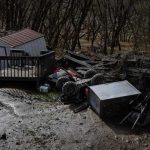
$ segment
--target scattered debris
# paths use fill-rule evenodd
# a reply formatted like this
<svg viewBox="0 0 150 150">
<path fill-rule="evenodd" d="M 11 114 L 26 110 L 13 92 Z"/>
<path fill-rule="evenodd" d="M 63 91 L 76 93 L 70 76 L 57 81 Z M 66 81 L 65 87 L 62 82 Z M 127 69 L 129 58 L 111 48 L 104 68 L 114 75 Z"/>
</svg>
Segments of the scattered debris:
<svg viewBox="0 0 150 150">
<path fill-rule="evenodd" d="M 50 85 L 49 84 L 45 84 L 41 86 L 40 85 L 39 91 L 43 93 L 48 93 L 50 90 Z"/>
<path fill-rule="evenodd" d="M 150 55 L 150 54 L 146 54 L 134 52 L 130 52 L 125 54 L 121 54 L 114 55 L 104 56 L 97 60 L 93 60 L 88 57 L 78 53 L 67 51 L 65 57 L 61 60 L 59 60 L 59 65 L 64 69 L 60 69 L 56 74 L 58 74 L 55 80 L 57 89 L 62 90 L 61 101 L 65 104 L 70 104 L 70 108 L 75 112 L 79 112 L 81 110 L 86 109 L 91 101 L 90 105 L 92 105 L 94 102 L 92 97 L 88 103 L 88 100 L 90 93 L 87 92 L 88 86 L 98 85 L 103 86 L 100 84 L 107 85 L 109 83 L 116 84 L 112 82 L 124 83 L 119 81 L 127 80 L 131 83 L 130 88 L 126 88 L 127 91 L 124 91 L 125 89 L 122 89 L 122 93 L 124 92 L 127 94 L 126 101 L 126 106 L 132 106 L 129 105 L 130 101 L 127 102 L 127 97 L 129 97 L 133 100 L 130 92 L 134 91 L 138 92 L 134 95 L 140 95 L 139 89 L 142 93 L 142 95 L 147 93 L 150 89 L 150 86 L 148 85 L 150 77 L 150 70 L 149 72 L 150 64 L 150 59 L 146 56 Z M 114 103 L 115 98 L 117 99 L 115 104 L 124 105 L 124 101 L 120 100 L 121 103 L 119 103 L 119 99 L 116 97 L 120 90 L 122 85 L 118 85 L 116 91 L 112 88 L 108 92 L 108 90 L 104 93 L 111 92 L 114 97 L 109 102 L 110 106 Z M 104 111 L 99 104 L 99 102 L 95 103 L 93 107 L 98 114 L 104 116 L 98 111 Z M 126 111 L 122 110 L 119 114 L 123 113 L 124 114 L 130 111 L 129 107 Z M 49 75 L 49 80 L 54 81 L 54 75 Z M 110 107 L 109 108 L 110 112 L 113 112 L 113 107 Z M 126 96 L 124 95 L 120 95 L 120 99 Z M 70 67 L 72 68 L 70 72 L 67 71 Z M 115 110 L 120 109 L 115 107 Z M 133 87 L 134 85 L 138 90 Z M 131 107 L 136 106 L 135 104 Z M 53 76 L 53 79 L 50 77 Z M 103 93 L 104 91 L 100 92 Z M 126 82 L 128 81 L 123 81 Z"/>
<path fill-rule="evenodd" d="M 78 73 L 74 70 L 70 68 L 67 69 L 67 70 L 63 68 L 57 68 L 56 72 L 48 76 L 48 80 L 50 83 L 51 84 L 55 85 L 57 89 L 57 90 L 62 91 L 62 88 L 65 83 L 69 81 L 77 81 L 80 77 Z"/>
<path fill-rule="evenodd" d="M 104 102 L 100 105 L 101 102 L 98 101 L 93 105 L 94 102 L 90 96 L 91 92 L 91 87 L 97 87 L 93 85 L 98 85 L 98 87 L 104 85 L 109 85 L 108 83 L 112 84 L 119 83 L 128 82 L 123 80 L 128 80 L 133 86 L 130 86 L 136 90 L 133 85 L 142 92 L 143 99 L 138 100 L 130 105 L 129 105 L 130 101 L 127 100 L 127 96 L 132 97 L 130 94 L 131 91 L 126 89 L 127 91 L 121 87 L 123 85 L 118 85 L 116 92 L 113 88 L 104 92 L 108 94 L 106 96 L 110 96 L 108 92 L 112 92 L 113 97 L 111 101 L 109 98 L 109 108 L 110 112 L 114 112 L 120 108 L 116 105 L 124 105 L 124 101 L 120 100 L 119 99 L 125 97 L 125 95 L 120 95 L 118 100 L 117 94 L 121 94 L 120 90 L 123 92 L 127 93 L 126 98 L 126 106 L 132 106 L 130 110 L 128 107 L 128 111 L 129 112 L 121 110 L 119 114 L 122 112 L 125 114 L 127 112 L 127 114 L 131 111 L 136 109 L 140 105 L 141 108 L 139 110 L 141 114 L 147 114 L 145 118 L 149 121 L 148 115 L 149 111 L 146 111 L 149 104 L 147 101 L 145 103 L 145 98 L 148 92 L 150 92 L 150 85 L 148 84 L 150 80 L 150 60 L 149 58 L 150 54 L 140 53 L 135 52 L 123 54 L 112 55 L 104 56 L 98 59 L 92 59 L 82 54 L 77 53 L 69 51 L 67 51 L 65 56 L 61 59 L 56 62 L 55 69 L 52 74 L 48 75 L 39 88 L 39 91 L 43 93 L 48 93 L 52 87 L 56 87 L 57 91 L 62 91 L 60 101 L 65 104 L 70 105 L 70 109 L 75 113 L 79 112 L 89 107 L 89 101 L 91 106 L 100 116 L 104 114 L 99 112 L 105 110 L 102 108 Z M 144 118 L 142 116 L 138 117 L 138 113 L 132 113 L 139 118 Z M 115 101 L 115 111 L 112 106 Z M 94 96 L 99 92 L 95 92 Z M 139 95 L 138 92 L 134 95 Z M 144 105 L 145 109 L 142 109 Z M 101 93 L 104 93 L 102 90 Z"/>
<path fill-rule="evenodd" d="M 149 124 L 150 122 L 150 117 L 147 118 L 147 115 L 149 115 L 148 111 L 149 112 L 150 105 L 149 101 L 150 103 L 150 92 L 143 100 L 139 102 L 135 105 L 134 106 L 131 110 L 124 118 L 120 123 L 121 125 L 124 121 L 129 120 L 130 122 L 134 122 L 133 123 L 132 129 L 134 129 L 134 127 L 138 124 L 142 126 L 145 126 Z"/>
</svg>

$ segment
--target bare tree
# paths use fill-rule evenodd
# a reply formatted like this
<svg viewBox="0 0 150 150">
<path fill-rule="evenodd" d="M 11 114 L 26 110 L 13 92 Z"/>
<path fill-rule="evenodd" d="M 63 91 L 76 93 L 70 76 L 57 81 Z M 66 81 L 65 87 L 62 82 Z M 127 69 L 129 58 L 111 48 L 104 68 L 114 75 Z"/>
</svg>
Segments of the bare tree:
<svg viewBox="0 0 150 150">
<path fill-rule="evenodd" d="M 101 44 L 103 54 L 108 54 L 110 47 L 110 53 L 113 53 L 116 46 L 118 46 L 121 51 L 120 38 L 123 37 L 128 37 L 133 39 L 132 41 L 137 48 L 140 40 L 145 44 L 147 48 L 150 43 L 150 4 L 149 0 L 138 1 L 134 0 L 76 0 L 24 0 L 0 0 L 0 27 L 6 30 L 16 30 L 28 27 L 41 32 L 46 36 L 49 45 L 53 48 L 59 47 L 74 50 L 77 48 L 82 49 L 80 39 L 87 35 L 88 39 L 91 44 L 91 51 L 94 47 L 94 43 L 99 40 L 100 46 Z M 138 37 L 142 37 L 141 39 Z"/>
</svg>

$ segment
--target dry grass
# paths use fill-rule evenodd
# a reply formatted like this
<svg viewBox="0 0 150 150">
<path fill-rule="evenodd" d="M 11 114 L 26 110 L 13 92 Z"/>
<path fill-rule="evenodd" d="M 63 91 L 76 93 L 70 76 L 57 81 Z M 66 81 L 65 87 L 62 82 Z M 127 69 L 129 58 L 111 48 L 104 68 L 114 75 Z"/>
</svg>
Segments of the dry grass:
<svg viewBox="0 0 150 150">
<path fill-rule="evenodd" d="M 86 39 L 81 39 L 80 41 L 81 43 L 82 51 L 86 51 L 90 49 L 91 47 L 91 41 L 85 40 Z M 121 47 L 122 51 L 127 51 L 133 49 L 133 44 L 131 43 L 125 42 L 121 42 Z M 96 48 L 99 48 L 99 44 L 97 40 L 94 44 L 95 49 Z M 115 51 L 119 51 L 119 48 L 117 47 L 115 47 Z M 109 50 L 109 47 L 108 48 Z"/>
<path fill-rule="evenodd" d="M 83 38 L 81 39 L 80 40 L 81 48 L 80 50 L 77 46 L 76 49 L 76 51 L 80 51 L 86 55 L 91 56 L 95 56 L 95 52 L 91 50 L 91 43 L 90 39 L 89 41 L 84 38 Z M 126 52 L 134 50 L 134 46 L 133 43 L 129 42 L 131 43 L 127 42 L 120 42 L 121 46 L 121 52 Z M 56 52 L 56 57 L 58 58 L 62 58 L 64 55 L 64 50 L 60 48 L 55 50 Z M 97 49 L 101 50 L 103 48 L 100 48 L 99 39 L 96 39 L 94 43 L 94 48 Z M 145 48 L 145 46 L 141 44 L 139 45 L 141 45 L 139 49 L 141 51 L 146 51 L 150 48 Z M 119 52 L 119 47 L 115 47 L 114 51 L 115 53 Z M 108 47 L 108 51 L 110 51 L 110 47 Z M 100 53 L 101 52 L 97 53 L 100 54 Z"/>
</svg>

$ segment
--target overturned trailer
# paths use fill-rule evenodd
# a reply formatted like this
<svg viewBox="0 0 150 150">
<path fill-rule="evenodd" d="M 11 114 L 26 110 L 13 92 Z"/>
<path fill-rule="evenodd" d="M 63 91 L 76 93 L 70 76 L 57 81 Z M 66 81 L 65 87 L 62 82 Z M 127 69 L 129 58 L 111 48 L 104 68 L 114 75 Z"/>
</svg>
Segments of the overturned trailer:
<svg viewBox="0 0 150 150">
<path fill-rule="evenodd" d="M 140 91 L 139 91 L 127 81 L 122 81 L 118 82 L 115 82 L 107 84 L 103 84 L 94 86 L 89 86 L 89 89 L 88 100 L 91 107 L 101 118 L 109 118 L 113 116 L 118 116 L 125 114 L 129 111 L 130 103 L 132 101 L 136 99 L 141 93 Z"/>
</svg>

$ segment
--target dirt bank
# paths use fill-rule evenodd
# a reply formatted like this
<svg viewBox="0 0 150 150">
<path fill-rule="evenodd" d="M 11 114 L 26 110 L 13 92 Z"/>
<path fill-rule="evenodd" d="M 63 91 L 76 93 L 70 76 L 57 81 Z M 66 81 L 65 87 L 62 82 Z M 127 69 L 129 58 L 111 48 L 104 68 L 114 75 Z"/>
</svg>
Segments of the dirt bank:
<svg viewBox="0 0 150 150">
<path fill-rule="evenodd" d="M 13 96 L 1 90 L 0 95 L 0 138 L 0 150 L 25 150 L 23 149 L 32 150 L 92 150 L 122 150 L 129 149 L 145 150 L 150 149 L 149 143 L 150 139 L 150 135 L 148 133 L 144 132 L 137 134 L 130 132 L 130 130 L 124 127 L 122 128 L 117 125 L 111 124 L 107 124 L 97 117 L 93 111 L 89 109 L 83 112 L 76 114 L 69 110 L 68 106 L 63 105 L 51 97 L 49 100 L 41 100 L 31 96 L 18 97 Z M 6 133 L 6 139 L 3 137 Z"/>
</svg>

